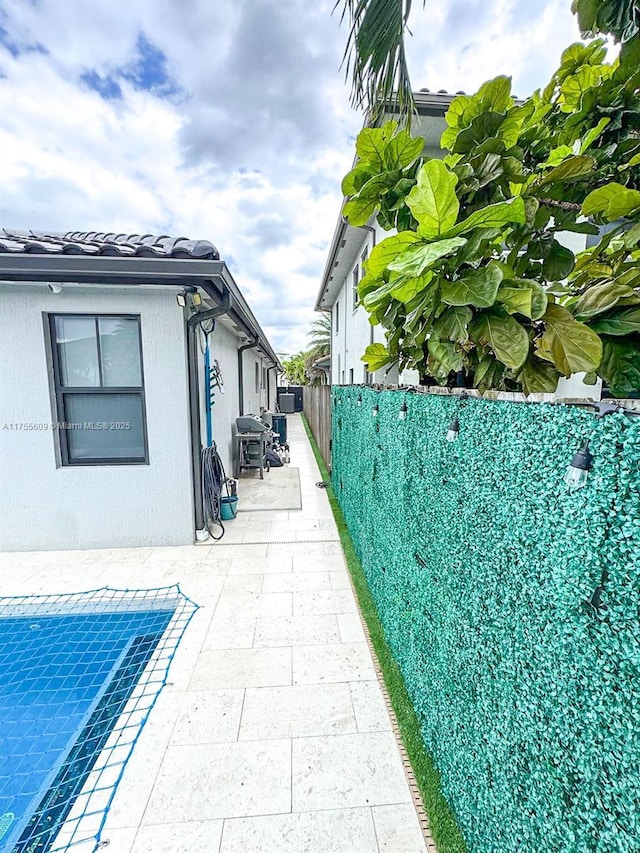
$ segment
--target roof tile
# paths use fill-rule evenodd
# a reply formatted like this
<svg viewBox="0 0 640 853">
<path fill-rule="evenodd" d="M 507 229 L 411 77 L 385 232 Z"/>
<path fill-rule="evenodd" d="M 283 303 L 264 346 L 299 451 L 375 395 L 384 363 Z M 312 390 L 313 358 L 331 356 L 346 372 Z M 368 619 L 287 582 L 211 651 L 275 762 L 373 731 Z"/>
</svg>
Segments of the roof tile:
<svg viewBox="0 0 640 853">
<path fill-rule="evenodd" d="M 29 254 L 66 254 L 94 256 L 99 255 L 107 256 L 173 258 L 207 260 L 219 260 L 220 256 L 215 246 L 207 240 L 192 240 L 186 237 L 172 237 L 168 235 L 132 234 L 109 232 L 88 232 L 70 231 L 65 233 L 0 229 L 0 253 Z"/>
</svg>

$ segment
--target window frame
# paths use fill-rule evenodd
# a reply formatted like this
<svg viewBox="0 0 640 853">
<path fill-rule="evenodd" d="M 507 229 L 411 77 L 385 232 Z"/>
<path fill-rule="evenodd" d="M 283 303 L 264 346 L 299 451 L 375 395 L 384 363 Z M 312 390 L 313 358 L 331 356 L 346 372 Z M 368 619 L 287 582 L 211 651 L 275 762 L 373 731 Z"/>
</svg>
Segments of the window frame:
<svg viewBox="0 0 640 853">
<path fill-rule="evenodd" d="M 359 306 L 358 299 L 358 286 L 360 279 L 360 265 L 361 264 L 357 263 L 354 268 L 352 272 L 352 311 L 356 312 Z"/>
<path fill-rule="evenodd" d="M 334 335 L 339 334 L 339 321 L 340 317 L 339 312 L 340 300 L 338 299 L 335 304 L 335 324 Z"/>
<path fill-rule="evenodd" d="M 51 312 L 46 314 L 49 350 L 51 360 L 53 387 L 53 401 L 55 406 L 54 419 L 56 423 L 69 423 L 66 412 L 65 397 L 73 395 L 92 394 L 136 394 L 140 398 L 142 414 L 142 433 L 144 445 L 144 457 L 97 457 L 93 459 L 78 460 L 70 458 L 67 429 L 54 429 L 61 467 L 81 467 L 139 465 L 150 465 L 149 454 L 143 355 L 142 348 L 141 318 L 140 314 L 117 313 Z M 123 319 L 137 321 L 141 386 L 64 386 L 62 382 L 62 372 L 55 320 L 59 317 L 64 318 L 93 319 L 95 324 L 99 379 L 102 384 L 102 370 L 99 325 L 99 319 Z"/>
</svg>

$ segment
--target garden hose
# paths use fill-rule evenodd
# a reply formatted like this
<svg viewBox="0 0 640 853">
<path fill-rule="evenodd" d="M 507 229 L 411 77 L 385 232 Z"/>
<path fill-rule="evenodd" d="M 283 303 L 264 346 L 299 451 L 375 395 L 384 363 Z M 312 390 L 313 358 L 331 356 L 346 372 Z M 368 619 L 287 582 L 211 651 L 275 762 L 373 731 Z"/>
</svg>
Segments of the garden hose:
<svg viewBox="0 0 640 853">
<path fill-rule="evenodd" d="M 226 474 L 215 444 L 210 447 L 202 448 L 202 485 L 205 522 L 209 526 L 209 521 L 221 529 L 220 535 L 216 537 L 210 529 L 212 538 L 217 541 L 223 538 L 225 531 L 221 518 L 221 504 L 223 487 L 226 488 L 228 498 L 229 494 Z"/>
</svg>

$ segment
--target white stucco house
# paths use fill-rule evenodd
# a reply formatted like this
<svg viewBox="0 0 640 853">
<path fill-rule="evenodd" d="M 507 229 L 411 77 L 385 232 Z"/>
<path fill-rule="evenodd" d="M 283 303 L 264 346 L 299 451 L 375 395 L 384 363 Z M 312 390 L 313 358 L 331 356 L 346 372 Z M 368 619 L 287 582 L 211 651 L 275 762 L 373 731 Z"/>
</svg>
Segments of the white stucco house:
<svg viewBox="0 0 640 853">
<path fill-rule="evenodd" d="M 370 325 L 368 312 L 357 303 L 357 286 L 362 274 L 363 264 L 375 245 L 393 232 L 382 230 L 373 216 L 366 226 L 355 227 L 350 225 L 339 215 L 335 228 L 315 305 L 315 310 L 331 314 L 331 344 L 330 385 L 387 383 L 418 384 L 419 376 L 417 370 L 404 370 L 400 376 L 396 367 L 369 373 L 361 358 L 370 343 L 385 343 L 384 329 Z M 418 114 L 412 124 L 412 134 L 422 136 L 425 141 L 424 156 L 442 158 L 446 153 L 440 146 L 440 139 L 446 127 L 444 115 L 457 93 L 421 91 L 414 94 Z M 586 386 L 578 376 L 560 380 L 556 394 L 543 397 L 600 397 L 601 381 L 595 386 Z M 585 248 L 587 241 L 584 235 L 564 232 L 556 237 L 575 253 Z"/>
<path fill-rule="evenodd" d="M 331 349 L 330 384 L 370 384 L 385 381 L 390 384 L 399 382 L 418 383 L 417 371 L 406 371 L 399 378 L 397 369 L 393 368 L 387 373 L 386 368 L 370 375 L 361 359 L 367 346 L 375 342 L 385 343 L 383 328 L 371 326 L 365 309 L 357 304 L 357 285 L 362 275 L 362 266 L 374 246 L 391 233 L 383 230 L 372 217 L 366 226 L 356 227 L 349 225 L 340 215 L 336 224 L 315 306 L 316 311 L 331 313 Z M 423 137 L 425 141 L 424 154 L 431 157 L 443 157 L 445 152 L 440 148 L 440 139 L 446 127 L 444 115 L 455 95 L 444 93 L 432 93 L 425 90 L 414 94 L 417 111 L 412 127 L 412 133 Z"/>
<path fill-rule="evenodd" d="M 162 236 L 72 232 L 61 234 L 0 230 L 0 550 L 34 550 L 187 544 L 204 535 L 200 447 L 215 442 L 228 475 L 232 476 L 235 417 L 275 405 L 279 360 L 215 247 L 209 242 Z"/>
</svg>

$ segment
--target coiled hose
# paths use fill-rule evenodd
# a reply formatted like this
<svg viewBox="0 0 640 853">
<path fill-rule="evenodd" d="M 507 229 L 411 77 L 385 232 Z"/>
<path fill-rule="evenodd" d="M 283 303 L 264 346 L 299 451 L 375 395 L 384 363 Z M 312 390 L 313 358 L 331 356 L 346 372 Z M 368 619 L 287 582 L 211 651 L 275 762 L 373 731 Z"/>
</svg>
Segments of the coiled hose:
<svg viewBox="0 0 640 853">
<path fill-rule="evenodd" d="M 213 539 L 217 541 L 223 538 L 225 531 L 221 518 L 221 503 L 223 486 L 226 490 L 228 497 L 229 493 L 226 474 L 215 444 L 210 447 L 202 448 L 202 480 L 205 523 L 211 522 L 222 531 L 218 537 L 210 530 Z"/>
</svg>

